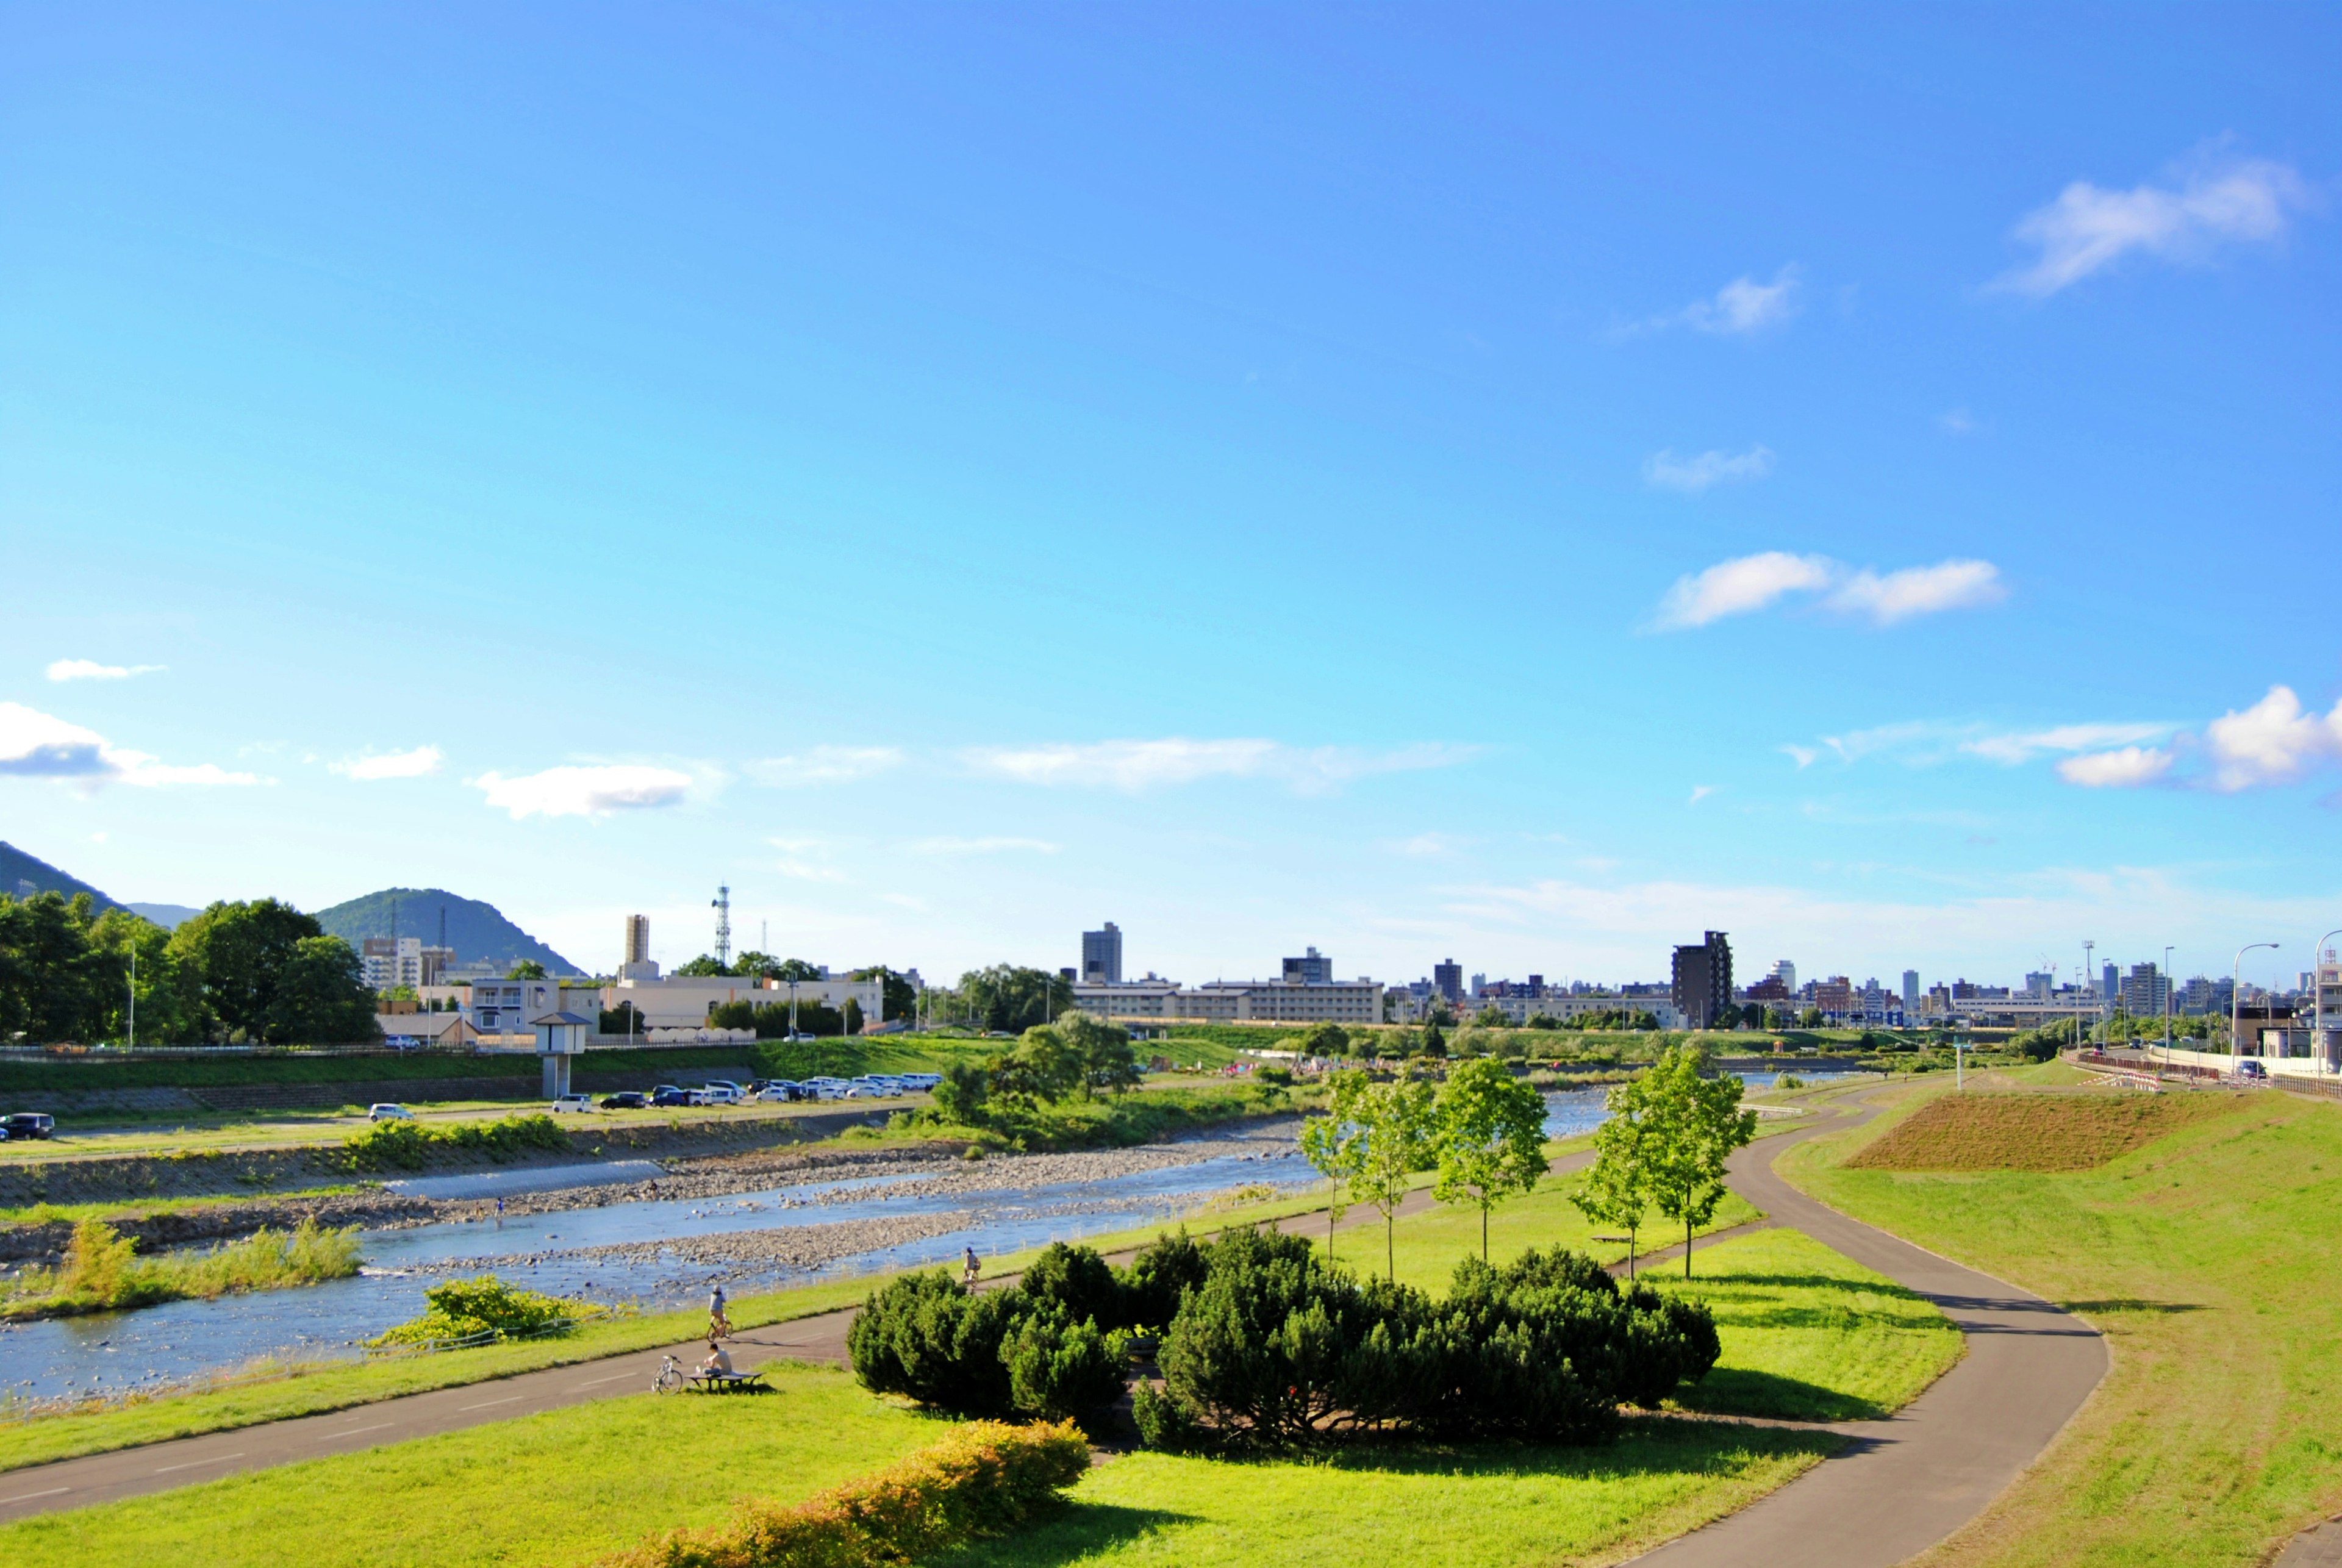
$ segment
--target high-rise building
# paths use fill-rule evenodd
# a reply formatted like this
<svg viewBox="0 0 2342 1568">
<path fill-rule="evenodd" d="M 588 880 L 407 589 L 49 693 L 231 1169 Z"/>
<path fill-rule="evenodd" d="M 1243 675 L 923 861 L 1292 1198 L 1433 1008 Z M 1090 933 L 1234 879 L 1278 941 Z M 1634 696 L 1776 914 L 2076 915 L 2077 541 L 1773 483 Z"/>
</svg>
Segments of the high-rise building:
<svg viewBox="0 0 2342 1568">
<path fill-rule="evenodd" d="M 1920 1014 L 1921 985 L 1918 973 L 1915 968 L 1903 971 L 1901 985 L 1903 1011 L 1907 1019 L 1916 1018 Z"/>
<path fill-rule="evenodd" d="M 1120 984 L 1123 974 L 1123 936 L 1115 922 L 1107 921 L 1098 931 L 1086 931 L 1082 934 L 1082 959 L 1080 979 L 1086 984 Z"/>
<path fill-rule="evenodd" d="M 2025 977 L 2025 992 L 2037 999 L 2047 1000 L 2054 987 L 2054 976 L 2048 973 L 2039 972 L 2028 972 Z"/>
<path fill-rule="evenodd" d="M 1334 979 L 1330 958 L 1321 955 L 1314 946 L 1309 946 L 1302 957 L 1285 957 L 1282 962 L 1282 976 L 1285 984 L 1332 984 Z"/>
<path fill-rule="evenodd" d="M 2136 1018 L 2159 1017 L 2166 1010 L 2169 985 L 2167 977 L 2162 975 L 2154 963 L 2135 964 L 2120 992 L 2124 1009 L 2127 1015 Z"/>
<path fill-rule="evenodd" d="M 647 915 L 636 914 L 626 917 L 622 963 L 618 974 L 619 979 L 655 980 L 659 979 L 659 965 L 650 958 L 650 926 Z"/>
<path fill-rule="evenodd" d="M 1786 992 L 1794 997 L 1799 990 L 1795 964 L 1787 959 L 1777 959 L 1771 966 L 1770 974 L 1779 978 Z"/>
<path fill-rule="evenodd" d="M 425 983 L 423 977 L 423 948 L 419 937 L 368 938 L 363 939 L 360 957 L 363 984 L 372 990 L 385 991 L 395 986 L 418 986 Z"/>
<path fill-rule="evenodd" d="M 2115 1002 L 2119 999 L 2121 993 L 2119 968 L 2113 961 L 2103 964 L 2098 998 L 2102 1008 L 2110 1012 Z"/>
<path fill-rule="evenodd" d="M 1710 1028 L 1732 1002 L 1731 954 L 1725 932 L 1707 931 L 1699 945 L 1678 945 L 1674 949 L 1671 1001 L 1689 1029 Z"/>
<path fill-rule="evenodd" d="M 1460 1004 L 1463 995 L 1464 977 L 1460 964 L 1449 958 L 1436 965 L 1434 971 L 1434 986 L 1438 994 L 1451 1004 Z"/>
</svg>

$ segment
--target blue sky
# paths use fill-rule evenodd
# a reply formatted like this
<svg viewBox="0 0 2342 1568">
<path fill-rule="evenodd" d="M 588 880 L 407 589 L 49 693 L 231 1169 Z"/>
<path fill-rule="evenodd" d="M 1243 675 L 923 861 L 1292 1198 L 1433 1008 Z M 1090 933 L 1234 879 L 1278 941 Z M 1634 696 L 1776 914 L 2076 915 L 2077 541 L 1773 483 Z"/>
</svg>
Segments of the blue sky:
<svg viewBox="0 0 2342 1568">
<path fill-rule="evenodd" d="M 1343 8 L 844 7 L 8 10 L 0 21 L 0 834 L 124 897 L 187 903 L 275 893 L 313 908 L 391 883 L 437 884 L 492 901 L 586 964 L 615 963 L 621 914 L 644 909 L 669 963 L 707 945 L 707 899 L 728 880 L 743 934 L 830 964 L 1074 963 L 1081 928 L 1116 918 L 1132 965 L 1191 981 L 1261 973 L 1311 943 L 1348 973 L 1407 979 L 1449 954 L 1492 975 L 1660 976 L 1669 943 L 1727 928 L 1745 968 L 2000 978 L 2081 951 L 2222 973 L 2238 943 L 2279 938 L 2281 974 L 2341 915 L 2342 675 L 2334 611 L 2342 127 L 2328 75 L 2342 25 L 2320 8 Z"/>
</svg>

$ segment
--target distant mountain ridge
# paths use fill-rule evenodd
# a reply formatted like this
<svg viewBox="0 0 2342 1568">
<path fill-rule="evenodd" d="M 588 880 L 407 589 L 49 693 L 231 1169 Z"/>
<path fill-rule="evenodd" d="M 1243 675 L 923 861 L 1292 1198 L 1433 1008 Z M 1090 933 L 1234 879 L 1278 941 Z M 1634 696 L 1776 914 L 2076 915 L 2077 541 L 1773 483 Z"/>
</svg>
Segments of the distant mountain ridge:
<svg viewBox="0 0 2342 1568">
<path fill-rule="evenodd" d="M 56 892 L 68 898 L 87 892 L 100 910 L 122 906 L 117 901 L 56 867 L 1 840 L 0 843 L 0 894 L 20 896 L 28 885 L 32 892 Z"/>
<path fill-rule="evenodd" d="M 539 963 L 551 974 L 579 974 L 586 971 L 511 922 L 491 904 L 441 890 L 396 887 L 377 891 L 315 913 L 323 929 L 357 947 L 365 938 L 392 936 L 395 903 L 397 935 L 420 937 L 426 946 L 439 943 L 443 908 L 446 944 L 454 949 L 458 962 L 486 961 L 505 967 L 525 960 Z"/>
</svg>

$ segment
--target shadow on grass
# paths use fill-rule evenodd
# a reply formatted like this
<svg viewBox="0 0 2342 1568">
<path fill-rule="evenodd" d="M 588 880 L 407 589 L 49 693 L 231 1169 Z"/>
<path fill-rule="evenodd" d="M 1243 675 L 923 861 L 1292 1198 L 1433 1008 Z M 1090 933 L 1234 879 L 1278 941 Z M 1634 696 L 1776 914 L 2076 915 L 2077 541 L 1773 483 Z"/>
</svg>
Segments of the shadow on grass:
<svg viewBox="0 0 2342 1568">
<path fill-rule="evenodd" d="M 1678 1388 L 1671 1401 L 1678 1409 L 1696 1413 L 1745 1416 L 1798 1421 L 1825 1422 L 1883 1419 L 1892 1412 L 1877 1402 L 1800 1380 L 1757 1370 L 1718 1367 L 1695 1385 Z"/>
<path fill-rule="evenodd" d="M 923 1560 L 928 1568 L 1050 1568 L 1078 1562 L 1167 1529 L 1200 1523 L 1195 1516 L 1165 1510 L 1077 1503 L 1059 1513 L 1014 1536 L 974 1543 Z"/>
<path fill-rule="evenodd" d="M 2208 1310 L 2201 1303 L 2160 1302 L 2136 1298 L 2107 1298 L 2104 1299 L 2068 1301 L 2059 1303 L 2066 1311 L 2077 1313 L 2137 1313 L 2159 1314 L 2176 1314 Z"/>
</svg>

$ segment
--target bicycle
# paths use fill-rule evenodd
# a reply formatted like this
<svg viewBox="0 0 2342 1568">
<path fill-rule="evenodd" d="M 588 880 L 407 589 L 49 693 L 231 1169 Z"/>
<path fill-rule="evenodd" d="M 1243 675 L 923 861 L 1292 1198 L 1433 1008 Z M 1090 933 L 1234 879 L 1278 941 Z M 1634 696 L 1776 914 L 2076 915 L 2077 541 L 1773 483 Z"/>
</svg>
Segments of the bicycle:
<svg viewBox="0 0 2342 1568">
<path fill-rule="evenodd" d="M 681 1363 L 671 1354 L 663 1356 L 662 1364 L 654 1383 L 654 1392 L 664 1394 L 678 1393 L 686 1386 L 686 1377 Z"/>
<path fill-rule="evenodd" d="M 733 1326 L 727 1314 L 719 1312 L 711 1315 L 709 1333 L 711 1338 L 732 1338 L 734 1333 Z"/>
</svg>

